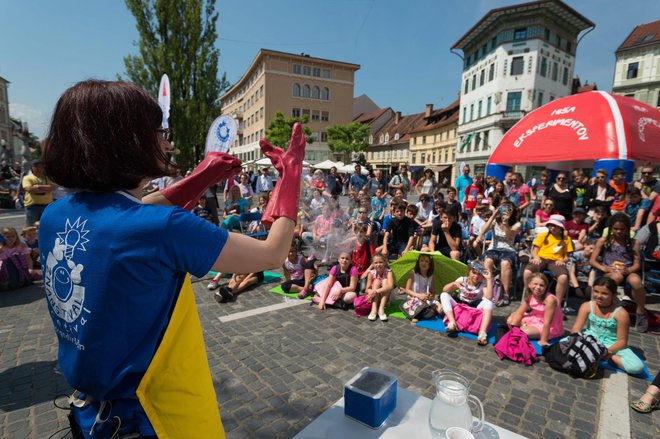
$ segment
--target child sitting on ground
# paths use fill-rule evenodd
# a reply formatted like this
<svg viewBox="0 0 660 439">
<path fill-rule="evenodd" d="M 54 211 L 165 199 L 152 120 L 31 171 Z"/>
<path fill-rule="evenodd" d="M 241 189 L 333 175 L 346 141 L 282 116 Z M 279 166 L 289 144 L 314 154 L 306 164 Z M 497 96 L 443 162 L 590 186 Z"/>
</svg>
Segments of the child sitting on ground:
<svg viewBox="0 0 660 439">
<path fill-rule="evenodd" d="M 575 323 L 571 329 L 571 333 L 581 332 L 586 335 L 591 335 L 596 338 L 598 342 L 608 348 L 608 355 L 606 359 L 620 369 L 624 370 L 630 374 L 640 374 L 644 368 L 644 362 L 627 346 L 630 326 L 630 319 L 628 313 L 619 304 L 616 298 L 617 290 L 617 284 L 611 279 L 602 277 L 595 280 L 592 292 L 592 300 L 583 304 L 580 308 Z"/>
<path fill-rule="evenodd" d="M 235 297 L 253 286 L 258 284 L 264 280 L 264 271 L 246 274 L 233 274 L 228 283 L 219 287 L 218 291 L 214 292 L 214 299 L 219 303 L 223 303 L 235 300 Z M 219 272 L 216 277 L 221 276 Z"/>
<path fill-rule="evenodd" d="M 410 272 L 404 291 L 410 297 L 403 306 L 407 310 L 414 309 L 423 304 L 429 305 L 435 309 L 437 315 L 442 312 L 442 306 L 435 296 L 433 277 L 434 265 L 431 256 L 427 254 L 419 254 L 414 270 Z"/>
<path fill-rule="evenodd" d="M 23 237 L 25 243 L 30 250 L 30 256 L 33 262 L 33 266 L 35 269 L 42 268 L 39 260 L 39 244 L 38 240 L 37 227 L 33 226 L 29 226 L 23 228 L 21 236 Z"/>
<path fill-rule="evenodd" d="M 371 311 L 368 317 L 369 321 L 375 321 L 378 316 L 382 322 L 389 320 L 385 312 L 385 308 L 391 297 L 390 297 L 394 287 L 394 280 L 392 272 L 387 265 L 387 261 L 384 255 L 377 253 L 372 257 L 372 269 L 368 272 L 367 281 L 365 292 L 369 303 L 371 303 Z"/>
<path fill-rule="evenodd" d="M 541 346 L 547 345 L 550 339 L 564 335 L 565 331 L 563 327 L 563 315 L 560 304 L 557 297 L 547 291 L 549 283 L 547 278 L 543 273 L 532 273 L 527 283 L 527 291 L 518 309 L 507 318 L 507 324 L 509 327 L 516 326 L 520 326 L 522 331 L 527 335 L 529 339 L 538 339 Z"/>
<path fill-rule="evenodd" d="M 28 284 L 33 280 L 37 280 L 41 277 L 39 273 L 33 270 L 33 262 L 30 253 L 30 249 L 19 238 L 17 231 L 11 227 L 6 227 L 2 229 L 2 235 L 4 239 L 4 243 L 0 244 L 0 290 L 6 290 L 13 287 L 9 284 L 11 280 L 8 268 L 10 260 L 22 280 L 19 280 L 19 287 Z"/>
<path fill-rule="evenodd" d="M 327 279 L 323 281 L 325 284 L 319 298 L 318 307 L 321 311 L 326 308 L 326 299 L 329 295 L 331 299 L 336 304 L 340 300 L 345 304 L 351 304 L 357 296 L 356 292 L 357 290 L 359 273 L 357 268 L 351 264 L 351 258 L 348 252 L 342 252 L 339 256 L 338 263 L 331 268 Z M 342 287 L 335 289 L 335 281 Z"/>
<path fill-rule="evenodd" d="M 294 238 L 291 245 L 288 255 L 283 264 L 283 271 L 286 281 L 280 285 L 282 289 L 285 293 L 297 293 L 298 299 L 303 299 L 312 293 L 312 282 L 316 276 L 317 270 L 314 259 L 309 260 L 303 255 L 299 253 L 302 246 L 301 242 L 298 238 Z"/>
<path fill-rule="evenodd" d="M 475 263 L 473 262 L 469 265 L 467 276 L 460 277 L 455 281 L 445 286 L 440 296 L 442 308 L 448 321 L 446 329 L 448 335 L 452 335 L 458 331 L 453 309 L 459 302 L 467 305 L 471 307 L 475 307 L 483 312 L 482 320 L 478 333 L 477 343 L 482 346 L 488 345 L 487 334 L 492 318 L 493 302 L 492 304 L 493 286 L 492 274 L 488 269 L 483 272 L 475 269 Z M 459 297 L 458 302 L 449 294 L 455 290 L 459 290 Z"/>
</svg>

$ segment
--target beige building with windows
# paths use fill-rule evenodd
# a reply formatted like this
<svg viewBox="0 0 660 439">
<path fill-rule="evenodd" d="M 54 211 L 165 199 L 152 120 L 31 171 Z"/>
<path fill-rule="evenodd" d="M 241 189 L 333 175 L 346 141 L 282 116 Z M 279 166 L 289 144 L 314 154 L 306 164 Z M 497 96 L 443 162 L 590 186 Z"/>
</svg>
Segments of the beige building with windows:
<svg viewBox="0 0 660 439">
<path fill-rule="evenodd" d="M 427 104 L 423 119 L 410 134 L 410 168 L 419 167 L 433 169 L 437 182 L 443 182 L 446 178 L 448 182 L 453 182 L 455 177 L 452 173 L 454 169 L 456 146 L 458 140 L 457 133 L 460 102 L 457 100 L 445 108 L 434 110 L 432 104 Z"/>
<path fill-rule="evenodd" d="M 231 114 L 236 120 L 239 127 L 237 138 L 230 152 L 245 163 L 263 158 L 258 143 L 265 135 L 266 129 L 278 111 L 288 117 L 310 116 L 308 126 L 311 130 L 315 141 L 307 145 L 305 159 L 312 163 L 330 159 L 331 155 L 327 142 L 327 128 L 333 125 L 350 123 L 353 117 L 354 74 L 361 66 L 354 64 L 317 58 L 304 54 L 300 55 L 261 49 L 242 78 L 220 97 L 222 104 L 222 114 Z"/>
<path fill-rule="evenodd" d="M 660 107 L 660 20 L 654 22 L 638 25 L 616 51 L 616 63 L 612 91 L 616 94 L 628 96 L 654 107 Z"/>
</svg>

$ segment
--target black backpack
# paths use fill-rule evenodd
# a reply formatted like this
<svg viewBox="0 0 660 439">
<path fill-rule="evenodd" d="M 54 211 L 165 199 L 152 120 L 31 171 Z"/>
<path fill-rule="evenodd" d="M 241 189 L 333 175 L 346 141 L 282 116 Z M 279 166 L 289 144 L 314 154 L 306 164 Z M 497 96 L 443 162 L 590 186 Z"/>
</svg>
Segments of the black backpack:
<svg viewBox="0 0 660 439">
<path fill-rule="evenodd" d="M 600 360 L 608 353 L 607 348 L 598 342 L 593 336 L 576 333 L 570 335 L 567 339 L 550 346 L 544 346 L 542 351 L 546 361 L 552 368 L 558 371 L 566 373 L 576 377 L 589 378 L 593 378 L 596 374 Z"/>
</svg>

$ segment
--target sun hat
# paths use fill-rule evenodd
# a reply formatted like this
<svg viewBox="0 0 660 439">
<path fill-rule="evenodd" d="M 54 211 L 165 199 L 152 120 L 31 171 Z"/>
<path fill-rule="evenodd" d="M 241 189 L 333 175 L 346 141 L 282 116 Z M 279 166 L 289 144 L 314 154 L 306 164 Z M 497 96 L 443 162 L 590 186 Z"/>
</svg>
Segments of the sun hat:
<svg viewBox="0 0 660 439">
<path fill-rule="evenodd" d="M 546 225 L 554 225 L 563 229 L 565 229 L 565 217 L 561 215 L 555 214 L 556 215 L 551 215 L 549 220 L 547 221 Z"/>
</svg>

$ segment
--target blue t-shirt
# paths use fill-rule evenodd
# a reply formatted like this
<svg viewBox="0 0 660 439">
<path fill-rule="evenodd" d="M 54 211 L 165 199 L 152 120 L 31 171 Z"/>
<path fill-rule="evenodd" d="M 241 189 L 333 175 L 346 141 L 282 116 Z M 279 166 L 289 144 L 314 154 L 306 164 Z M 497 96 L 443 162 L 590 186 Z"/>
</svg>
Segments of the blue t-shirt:
<svg viewBox="0 0 660 439">
<path fill-rule="evenodd" d="M 71 386 L 98 399 L 134 398 L 136 388 L 150 363 L 168 323 L 176 299 L 187 272 L 200 277 L 208 273 L 227 240 L 227 232 L 182 209 L 144 204 L 126 192 L 102 193 L 81 192 L 61 199 L 49 205 L 42 216 L 39 229 L 40 255 L 44 273 L 44 283 L 49 310 L 59 342 L 59 368 Z"/>
<path fill-rule="evenodd" d="M 366 176 L 354 174 L 350 178 L 350 184 L 355 192 L 357 192 L 367 184 L 367 180 Z"/>
<path fill-rule="evenodd" d="M 639 203 L 635 204 L 627 203 L 625 207 L 624 211 L 631 219 L 632 224 L 634 225 L 636 221 L 639 210 L 644 209 L 645 213 L 642 219 L 642 225 L 646 224 L 646 219 L 651 209 L 652 205 L 651 200 L 644 198 L 642 198 Z"/>
<path fill-rule="evenodd" d="M 456 183 L 455 185 L 458 192 L 458 200 L 462 203 L 465 196 L 465 189 L 474 182 L 473 181 L 472 177 L 461 175 L 456 178 Z"/>
</svg>

